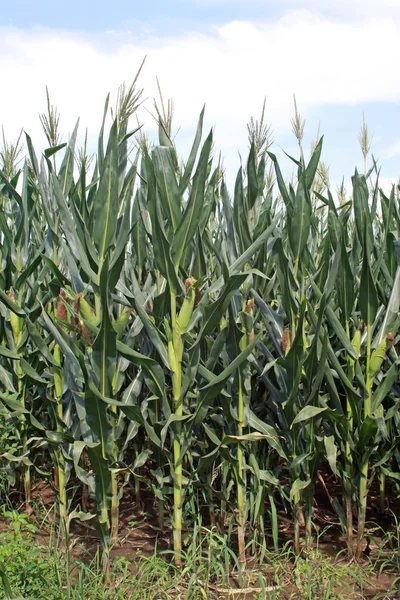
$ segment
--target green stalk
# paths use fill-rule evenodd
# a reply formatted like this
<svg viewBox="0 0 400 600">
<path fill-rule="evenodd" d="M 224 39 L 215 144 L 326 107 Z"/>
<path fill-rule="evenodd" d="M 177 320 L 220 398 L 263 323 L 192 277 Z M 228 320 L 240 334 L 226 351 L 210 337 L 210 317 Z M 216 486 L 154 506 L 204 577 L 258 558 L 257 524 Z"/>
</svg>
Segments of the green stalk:
<svg viewBox="0 0 400 600">
<path fill-rule="evenodd" d="M 164 509 L 165 511 L 164 501 L 160 498 L 158 498 L 158 524 L 161 531 L 164 531 Z M 160 407 L 161 400 L 157 399 L 155 403 L 155 421 L 159 423 L 160 417 Z M 140 501 L 140 482 L 137 480 L 135 480 L 135 489 L 136 501 L 139 505 Z M 160 465 L 162 464 L 162 453 L 160 448 L 156 447 L 155 451 L 157 464 Z M 135 443 L 135 452 L 137 447 Z"/>
<path fill-rule="evenodd" d="M 227 512 L 227 500 L 226 502 L 227 494 L 227 481 L 229 469 L 229 465 L 225 459 L 222 459 L 221 472 L 222 472 L 221 491 L 223 500 L 221 501 L 220 510 L 221 513 L 220 518 L 220 533 L 223 534 L 225 533 L 225 529 Z"/>
<path fill-rule="evenodd" d="M 207 492 L 207 499 L 208 503 L 210 520 L 210 524 L 211 528 L 215 528 L 216 526 L 216 518 L 214 502 L 212 484 L 212 473 L 211 471 L 208 475 L 208 480 L 206 494 Z"/>
<path fill-rule="evenodd" d="M 180 567 L 182 563 L 182 461 L 180 461 L 181 449 L 180 437 L 182 430 L 181 420 L 176 422 L 176 428 L 173 443 L 174 469 L 174 529 L 173 534 L 174 558 L 176 566 Z M 171 291 L 171 310 L 172 342 L 173 360 L 171 365 L 172 371 L 172 390 L 173 394 L 172 401 L 174 414 L 179 417 L 183 415 L 183 407 L 180 401 L 181 383 L 182 379 L 181 368 L 182 353 L 181 349 L 182 341 L 176 326 L 176 295 Z M 170 359 L 172 353 L 170 350 Z"/>
<path fill-rule="evenodd" d="M 164 532 L 164 510 L 165 508 L 163 499 L 158 498 L 158 520 L 159 528 Z M 137 479 L 135 482 L 135 487 L 136 499 L 137 503 L 140 503 L 140 483 Z M 160 406 L 161 400 L 157 398 L 156 403 L 156 412 L 155 421 L 159 423 L 160 417 Z M 162 459 L 162 454 L 159 448 L 157 446 L 156 450 L 157 456 L 157 464 L 162 465 L 161 457 Z"/>
<path fill-rule="evenodd" d="M 119 508 L 118 485 L 118 476 L 116 472 L 112 470 L 111 475 L 111 506 L 110 511 L 111 539 L 112 543 L 116 542 L 118 538 L 119 526 Z M 111 410 L 114 414 L 113 425 L 113 460 L 115 464 L 118 460 L 117 426 L 117 407 L 112 405 Z"/>
<path fill-rule="evenodd" d="M 31 488 L 30 465 L 23 465 L 23 484 L 25 505 L 28 507 L 31 500 Z M 26 408 L 25 396 L 26 388 L 23 382 L 24 373 L 18 361 L 17 371 L 18 377 L 18 391 L 20 395 L 22 409 Z M 21 416 L 21 432 L 22 450 L 24 454 L 27 453 L 28 427 L 26 418 L 23 413 Z"/>
<path fill-rule="evenodd" d="M 303 495 L 300 490 L 293 496 L 294 506 L 294 550 L 296 555 L 300 555 L 300 527 L 305 525 L 302 497 Z M 300 306 L 305 296 L 305 280 L 303 272 L 301 272 L 300 297 Z M 293 459 L 296 459 L 297 455 L 296 434 L 293 437 Z M 296 259 L 294 276 L 296 281 L 300 265 L 299 256 Z M 292 315 L 292 321 L 294 324 L 292 330 L 292 343 L 296 334 L 295 317 L 296 316 Z M 302 330 L 303 348 L 306 348 L 305 324 L 303 323 Z M 296 467 L 294 480 L 296 480 L 300 475 L 298 466 Z M 307 517 L 310 511 L 307 510 Z M 307 546 L 309 543 L 306 537 Z"/>
<path fill-rule="evenodd" d="M 59 498 L 59 507 L 60 529 L 62 538 L 67 543 L 67 499 L 66 488 L 65 465 L 65 459 L 61 448 L 57 448 L 55 453 L 56 459 L 57 478 Z M 57 405 L 56 414 L 57 412 L 57 419 L 56 428 L 58 432 L 62 431 L 61 423 L 63 418 L 62 395 L 63 391 L 62 380 L 60 373 L 56 371 L 54 374 L 55 394 Z M 61 369 L 61 362 L 62 364 L 60 347 L 56 343 L 54 350 L 54 357 Z"/>
<path fill-rule="evenodd" d="M 294 551 L 296 555 L 300 555 L 300 524 L 302 513 L 301 505 L 300 500 L 300 493 L 298 492 L 293 496 L 294 506 Z"/>
<path fill-rule="evenodd" d="M 119 524 L 119 510 L 118 487 L 118 480 L 116 472 L 111 472 L 111 490 L 112 494 L 111 499 L 111 510 L 110 508 L 111 516 L 111 538 L 112 544 L 116 542 L 118 538 Z"/>
<path fill-rule="evenodd" d="M 176 296 L 171 290 L 171 330 L 168 342 L 168 350 L 169 358 L 172 374 L 172 408 L 175 415 L 178 419 L 175 423 L 175 431 L 173 440 L 174 478 L 174 530 L 173 534 L 174 546 L 174 557 L 176 566 L 180 567 L 182 563 L 182 505 L 183 501 L 182 484 L 183 469 L 181 457 L 181 446 L 182 424 L 181 418 L 183 415 L 183 398 L 181 401 L 182 377 L 183 336 L 189 324 L 194 307 L 195 293 L 193 286 L 195 282 L 194 278 L 190 278 L 185 281 L 186 293 L 179 315 L 177 315 Z"/>
<path fill-rule="evenodd" d="M 10 319 L 15 345 L 18 351 L 18 348 L 23 336 L 23 319 L 11 311 L 10 312 Z M 29 465 L 23 465 L 22 469 L 23 487 L 25 504 L 27 508 L 31 500 L 31 488 L 30 469 Z M 25 397 L 26 389 L 26 385 L 24 382 L 24 373 L 19 360 L 18 360 L 16 369 L 18 380 L 18 390 L 21 406 L 24 410 L 26 407 L 26 401 Z M 27 448 L 28 432 L 27 422 L 25 414 L 21 414 L 20 421 L 20 427 L 22 447 L 24 455 L 28 452 Z M 20 249 L 19 246 L 17 249 L 19 270 L 21 270 L 20 260 L 21 262 Z M 16 301 L 14 295 L 10 291 L 9 296 L 11 300 Z"/>
<path fill-rule="evenodd" d="M 246 567 L 245 542 L 246 532 L 246 488 L 244 464 L 244 456 L 243 449 L 239 442 L 237 451 L 238 461 L 238 479 L 237 499 L 238 521 L 238 539 L 239 561 L 243 571 Z M 242 375 L 239 369 L 238 378 L 238 384 L 239 388 L 238 399 L 238 435 L 243 436 L 244 420 L 244 402 L 242 386 Z"/>
<path fill-rule="evenodd" d="M 361 466 L 361 474 L 359 494 L 359 503 L 360 507 L 359 512 L 357 543 L 357 558 L 360 558 L 363 550 L 363 544 L 365 525 L 366 520 L 367 500 L 368 474 L 369 463 L 367 459 Z M 371 327 L 368 323 L 367 328 L 366 373 L 366 394 L 364 400 L 364 419 L 370 415 L 372 398 L 372 392 L 373 378 L 370 373 L 371 345 Z"/>
<path fill-rule="evenodd" d="M 159 529 L 160 527 L 161 531 L 164 531 L 165 526 L 164 521 L 164 502 L 162 499 L 158 499 L 158 519 Z"/>
<path fill-rule="evenodd" d="M 246 518 L 247 502 L 246 491 L 247 487 L 245 465 L 245 456 L 243 448 L 239 440 L 237 451 L 238 465 L 237 500 L 238 522 L 238 540 L 239 562 L 243 571 L 246 569 Z M 244 382 L 245 378 L 250 378 L 249 366 L 238 369 L 238 437 L 243 436 L 245 425 L 244 417 L 245 407 L 245 399 Z M 254 327 L 253 316 L 254 300 L 249 299 L 244 303 L 243 312 L 245 318 L 243 330 L 243 336 L 240 345 L 240 349 L 243 350 L 250 344 L 254 337 Z M 244 294 L 246 291 L 246 287 L 244 284 L 243 288 Z"/>
<path fill-rule="evenodd" d="M 109 542 L 103 546 L 101 554 L 101 564 L 102 570 L 104 574 L 104 579 L 107 584 L 111 584 L 110 558 L 110 551 Z M 107 509 L 105 515 L 103 510 L 102 518 L 108 518 Z"/>
<path fill-rule="evenodd" d="M 312 546 L 312 511 L 314 495 L 314 487 L 311 483 L 305 491 L 306 507 L 306 516 L 305 520 L 306 534 L 306 546 L 307 550 L 310 550 Z"/>
<path fill-rule="evenodd" d="M 138 507 L 140 506 L 141 501 L 140 482 L 138 478 L 135 478 L 135 501 Z M 139 455 L 139 447 L 137 443 L 135 443 L 134 446 L 135 453 L 135 457 L 136 459 Z"/>
<path fill-rule="evenodd" d="M 349 440 L 346 440 L 345 449 L 345 470 L 344 483 L 345 507 L 346 529 L 346 539 L 349 558 L 353 557 L 353 519 L 352 494 L 353 462 Z M 353 416 L 350 403 L 348 398 L 346 398 L 346 411 L 348 427 L 351 432 L 353 431 Z M 351 382 L 354 377 L 354 361 L 351 357 L 347 356 L 348 368 L 348 375 Z M 350 331 L 348 319 L 346 320 L 346 331 L 348 339 L 350 340 Z M 359 347 L 357 352 L 359 354 Z"/>
<path fill-rule="evenodd" d="M 380 512 L 382 516 L 385 512 L 385 489 L 386 477 L 385 475 L 381 470 L 379 474 L 380 482 Z"/>
</svg>

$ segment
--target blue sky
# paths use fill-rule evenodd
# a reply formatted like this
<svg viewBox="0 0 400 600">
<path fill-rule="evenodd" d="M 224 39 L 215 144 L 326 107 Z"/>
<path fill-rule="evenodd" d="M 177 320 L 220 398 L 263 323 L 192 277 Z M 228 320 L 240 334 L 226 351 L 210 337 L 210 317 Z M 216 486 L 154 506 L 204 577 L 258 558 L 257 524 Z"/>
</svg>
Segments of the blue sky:
<svg viewBox="0 0 400 600">
<path fill-rule="evenodd" d="M 184 33 L 188 28 L 194 30 L 205 30 L 233 19 L 271 19 L 280 14 L 279 1 L 271 2 L 248 1 L 244 2 L 215 2 L 183 0 L 166 1 L 160 0 L 153 0 L 149 2 L 122 0 L 116 2 L 85 0 L 72 0 L 68 2 L 59 2 L 39 0 L 34 3 L 28 0 L 15 0 L 11 3 L 3 3 L 0 12 L 0 24 L 26 28 L 34 26 L 54 27 L 75 30 L 102 31 L 110 29 L 123 30 L 130 29 L 139 32 L 144 29 L 149 30 L 159 35 Z"/>
<path fill-rule="evenodd" d="M 246 154 L 246 124 L 251 116 L 257 118 L 266 96 L 266 115 L 274 132 L 274 151 L 286 162 L 281 148 L 296 154 L 296 144 L 291 131 L 290 120 L 293 115 L 293 93 L 306 122 L 305 146 L 309 146 L 319 127 L 324 136 L 324 161 L 328 164 L 333 188 L 344 176 L 349 179 L 356 165 L 362 168 L 362 159 L 357 139 L 364 112 L 373 137 L 371 150 L 382 166 L 382 180 L 386 185 L 397 180 L 400 174 L 400 84 L 397 77 L 400 52 L 397 41 L 400 24 L 400 1 L 394 0 L 338 0 L 334 3 L 329 0 L 155 0 L 148 2 L 73 0 L 68 2 L 14 0 L 0 5 L 0 71 L 10 86 L 0 96 L 0 124 L 4 124 L 6 136 L 13 138 L 23 126 L 41 148 L 44 143 L 37 114 L 45 109 L 45 84 L 49 86 L 51 96 L 61 112 L 61 125 L 65 140 L 80 115 L 82 136 L 86 126 L 94 148 L 106 92 L 110 92 L 114 102 L 119 83 L 131 80 L 145 54 L 147 59 L 140 81 L 147 99 L 145 107 L 151 110 L 153 97 L 157 92 L 155 80 L 159 76 L 165 96 L 174 98 L 176 143 L 183 156 L 188 149 L 202 104 L 206 103 L 206 127 L 216 127 L 216 150 L 223 153 L 229 181 L 233 182 L 240 157 Z M 137 116 L 153 136 L 155 130 L 154 121 L 143 108 Z"/>
</svg>

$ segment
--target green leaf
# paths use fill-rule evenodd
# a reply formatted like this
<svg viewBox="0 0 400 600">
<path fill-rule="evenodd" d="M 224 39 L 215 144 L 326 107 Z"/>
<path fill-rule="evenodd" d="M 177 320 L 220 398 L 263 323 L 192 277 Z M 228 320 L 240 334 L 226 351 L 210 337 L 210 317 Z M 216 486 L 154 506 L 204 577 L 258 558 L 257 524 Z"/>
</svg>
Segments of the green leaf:
<svg viewBox="0 0 400 600">
<path fill-rule="evenodd" d="M 287 208 L 291 207 L 292 203 L 292 200 L 284 182 L 284 180 L 276 156 L 272 153 L 268 151 L 268 155 L 271 159 L 273 163 L 275 168 L 276 176 L 277 181 L 279 190 L 282 197 Z"/>
<path fill-rule="evenodd" d="M 97 519 L 96 524 L 103 547 L 109 547 L 109 525 L 107 512 L 111 502 L 111 472 L 108 463 L 102 456 L 100 444 L 91 444 L 87 443 L 86 447 L 91 466 L 93 470 L 95 479 L 95 495 Z"/>
<path fill-rule="evenodd" d="M 303 176 L 298 183 L 293 209 L 293 213 L 288 218 L 288 227 L 289 239 L 296 266 L 299 262 L 307 243 L 310 229 L 312 209 L 308 191 L 305 185 Z"/>
<path fill-rule="evenodd" d="M 34 257 L 31 257 L 28 264 L 25 269 L 23 269 L 17 278 L 14 285 L 15 290 L 19 290 L 27 280 L 35 271 L 40 264 L 42 260 L 42 249 L 41 247 Z"/>
<path fill-rule="evenodd" d="M 238 172 L 235 184 L 234 199 L 234 216 L 235 228 L 239 244 L 239 248 L 242 253 L 251 245 L 251 240 L 248 221 L 249 219 L 249 208 L 247 200 L 244 193 L 243 182 L 243 177 L 242 166 Z"/>
<path fill-rule="evenodd" d="M 108 258 L 104 261 L 100 275 L 100 291 L 102 318 L 99 331 L 94 341 L 92 349 L 93 363 L 99 384 L 98 385 L 100 392 L 103 396 L 112 397 L 112 383 L 116 366 L 116 345 L 117 335 L 113 328 L 110 316 L 108 282 L 109 284 L 109 261 Z"/>
<path fill-rule="evenodd" d="M 13 594 L 4 566 L 0 563 L 0 575 L 2 582 L 4 590 L 5 596 L 5 600 L 16 600 L 15 594 Z"/>
<path fill-rule="evenodd" d="M 90 380 L 90 375 L 84 361 L 83 356 L 80 356 L 80 363 L 85 380 L 84 397 L 84 403 L 86 411 L 86 418 L 91 434 L 92 439 L 100 444 L 101 454 L 104 459 L 108 459 L 112 456 L 114 441 L 112 428 L 107 416 L 107 403 L 100 397 L 105 395 L 101 391 L 97 391 L 94 385 Z"/>
<path fill-rule="evenodd" d="M 359 306 L 363 320 L 367 326 L 371 326 L 374 323 L 379 306 L 379 302 L 377 292 L 371 272 L 368 253 L 367 232 L 366 225 L 364 231 L 364 252 L 360 282 L 359 301 Z"/>
<path fill-rule="evenodd" d="M 395 324 L 398 317 L 398 311 L 400 304 L 400 267 L 397 267 L 396 274 L 394 279 L 391 293 L 386 307 L 385 316 L 376 339 L 373 344 L 375 347 L 379 345 L 383 338 L 391 329 Z"/>
<path fill-rule="evenodd" d="M 45 149 L 44 153 L 47 158 L 49 158 L 55 154 L 60 150 L 66 147 L 67 145 L 67 143 L 62 143 L 62 144 Z"/>
<path fill-rule="evenodd" d="M 105 123 L 108 111 L 110 95 L 108 94 L 106 98 L 103 114 L 103 118 L 98 140 L 98 150 L 97 154 L 98 166 L 100 170 L 103 170 L 104 156 L 104 131 Z"/>
<path fill-rule="evenodd" d="M 346 351 L 353 359 L 357 359 L 354 350 L 348 337 L 346 331 L 340 322 L 335 312 L 330 304 L 328 304 L 325 309 L 325 314 L 328 322 L 331 328 Z M 311 278 L 311 283 L 313 290 L 317 297 L 320 302 L 322 296 L 322 292 L 318 288 L 315 282 Z"/>
<path fill-rule="evenodd" d="M 39 167 L 36 155 L 33 146 L 32 141 L 30 136 L 25 132 L 26 141 L 29 155 L 33 170 L 34 170 L 36 176 L 38 176 L 39 172 Z"/>
<path fill-rule="evenodd" d="M 75 147 L 77 135 L 79 124 L 79 118 L 74 129 L 62 162 L 58 176 L 59 184 L 62 192 L 65 197 L 67 197 L 72 186 L 73 182 L 73 174 L 75 155 Z"/>
<path fill-rule="evenodd" d="M 333 435 L 329 436 L 324 436 L 324 442 L 327 459 L 331 468 L 333 473 L 337 476 L 339 476 L 339 472 L 337 468 L 337 447 L 335 443 L 335 439 Z"/>
<path fill-rule="evenodd" d="M 354 279 L 352 271 L 350 267 L 349 259 L 344 241 L 344 237 L 342 235 L 341 244 L 342 248 L 341 257 L 341 266 L 337 281 L 337 297 L 342 316 L 345 323 L 349 320 L 353 310 L 354 302 Z"/>
<path fill-rule="evenodd" d="M 22 358 L 21 357 L 18 353 L 14 352 L 1 344 L 0 345 L 0 355 L 14 360 L 19 360 Z"/>
<path fill-rule="evenodd" d="M 361 456 L 363 456 L 366 450 L 369 450 L 372 437 L 374 436 L 377 430 L 377 425 L 375 421 L 371 417 L 367 416 L 364 420 L 361 426 L 359 434 L 359 438 L 358 442 L 357 447 Z"/>
<path fill-rule="evenodd" d="M 250 151 L 247 164 L 248 191 L 248 204 L 250 209 L 253 208 L 258 196 L 258 184 L 256 162 L 256 155 L 254 141 L 251 145 Z"/>
<path fill-rule="evenodd" d="M 316 147 L 306 168 L 305 172 L 305 176 L 306 186 L 309 191 L 312 186 L 318 167 L 322 150 L 323 142 L 323 136 L 322 136 Z"/>
<path fill-rule="evenodd" d="M 87 275 L 94 281 L 96 281 L 96 275 L 92 269 L 90 262 L 89 262 L 86 249 L 82 244 L 83 233 L 78 222 L 74 221 L 70 208 L 68 206 L 58 181 L 54 174 L 51 174 L 52 191 L 55 197 L 60 213 L 60 219 L 64 233 L 68 243 L 76 257 L 80 262 Z"/>
<path fill-rule="evenodd" d="M 165 393 L 165 381 L 163 369 L 156 361 L 132 349 L 124 343 L 117 341 L 117 349 L 119 353 L 132 363 L 141 366 L 147 374 L 149 378 L 147 384 L 151 392 L 161 399 Z"/>
<path fill-rule="evenodd" d="M 397 359 L 391 366 L 377 388 L 374 392 L 372 400 L 371 410 L 373 414 L 381 404 L 390 394 L 392 387 L 399 378 L 400 368 L 400 359 Z"/>
<path fill-rule="evenodd" d="M 105 260 L 106 254 L 110 247 L 115 244 L 115 237 L 117 220 L 119 212 L 118 173 L 118 145 L 117 122 L 115 119 L 110 131 L 106 154 L 103 167 L 100 172 L 100 178 L 99 187 L 93 201 L 92 217 L 93 219 L 93 238 L 95 245 L 99 252 L 100 264 Z"/>
<path fill-rule="evenodd" d="M 220 321 L 232 298 L 243 283 L 247 278 L 247 274 L 237 274 L 229 278 L 220 295 L 217 300 L 205 306 L 204 311 L 203 325 L 197 339 L 198 343 L 203 339 L 205 335 L 213 330 Z M 201 306 L 198 310 L 204 310 Z M 196 313 L 192 318 L 196 319 Z"/>
<path fill-rule="evenodd" d="M 178 184 L 176 178 L 172 155 L 173 149 L 166 146 L 156 146 L 152 152 L 152 160 L 160 199 L 162 206 L 162 212 L 168 219 L 172 227 L 172 231 L 175 232 L 180 221 L 181 215 L 181 196 Z"/>
<path fill-rule="evenodd" d="M 10 310 L 17 315 L 23 317 L 25 317 L 25 313 L 23 309 L 7 295 L 4 291 L 0 289 L 0 301 L 2 301 L 7 307 Z"/>
<path fill-rule="evenodd" d="M 56 367 L 59 366 L 56 360 L 55 360 L 46 343 L 43 336 L 40 333 L 36 325 L 26 316 L 25 322 L 31 339 L 34 343 L 42 355 L 47 361 L 49 363 Z"/>
<path fill-rule="evenodd" d="M 202 111 L 201 111 L 197 127 L 194 141 L 187 161 L 185 167 L 184 172 L 181 178 L 179 185 L 179 191 L 182 196 L 188 186 L 189 185 L 190 179 L 195 162 L 198 150 L 201 140 L 203 126 L 203 122 L 205 107 L 203 107 Z"/>
<path fill-rule="evenodd" d="M 171 371 L 171 368 L 165 344 L 160 335 L 158 329 L 152 321 L 144 308 L 147 298 L 141 291 L 137 280 L 134 273 L 132 275 L 132 280 L 133 294 L 122 285 L 119 286 L 122 292 L 131 302 L 139 316 L 144 327 L 151 341 L 158 353 L 164 365 Z"/>
<path fill-rule="evenodd" d="M 157 196 L 157 188 L 153 164 L 146 152 L 145 157 L 145 162 L 147 182 L 147 206 L 150 213 L 152 226 L 152 238 L 155 262 L 157 267 L 166 279 L 172 292 L 177 296 L 182 291 L 183 287 L 177 276 L 177 270 L 171 257 L 171 246 L 170 241 L 166 235 L 163 223 L 163 218 Z"/>
<path fill-rule="evenodd" d="M 199 392 L 200 396 L 197 406 L 196 412 L 194 416 L 194 423 L 196 424 L 203 421 L 207 412 L 209 402 L 221 392 L 232 373 L 243 363 L 252 352 L 260 339 L 259 335 L 216 377 L 215 377 L 206 385 L 201 388 Z"/>
<path fill-rule="evenodd" d="M 49 383 L 47 382 L 49 381 L 45 379 L 40 376 L 37 372 L 25 359 L 21 357 L 21 362 L 20 360 L 21 367 L 23 371 L 29 378 L 38 383 L 45 384 Z"/>
<path fill-rule="evenodd" d="M 303 480 L 302 480 L 298 478 L 293 483 L 290 490 L 290 499 L 292 500 L 299 492 L 308 487 L 311 483 L 311 479 Z"/>
<path fill-rule="evenodd" d="M 265 434 L 267 437 L 267 441 L 270 446 L 275 449 L 279 456 L 286 460 L 288 459 L 280 441 L 281 438 L 273 427 L 259 419 L 250 408 L 246 406 L 245 409 L 245 418 L 248 425 L 250 427 Z"/>
<path fill-rule="evenodd" d="M 367 235 L 371 238 L 367 241 L 372 243 L 371 221 L 369 215 L 369 205 L 368 201 L 369 195 L 368 187 L 365 176 L 359 174 L 356 169 L 354 176 L 352 177 L 353 189 L 353 204 L 356 228 L 359 241 L 360 244 L 365 245 Z"/>
<path fill-rule="evenodd" d="M 204 206 L 205 184 L 207 175 L 209 158 L 212 145 L 212 130 L 204 143 L 199 159 L 199 162 L 193 180 L 192 186 L 187 205 L 172 240 L 171 255 L 173 262 L 176 267 L 180 265 L 183 252 L 194 237 L 201 213 L 204 211 Z"/>
<path fill-rule="evenodd" d="M 291 429 L 295 424 L 309 420 L 327 410 L 327 407 L 322 407 L 312 406 L 308 405 L 301 409 L 294 419 L 291 425 Z"/>
</svg>

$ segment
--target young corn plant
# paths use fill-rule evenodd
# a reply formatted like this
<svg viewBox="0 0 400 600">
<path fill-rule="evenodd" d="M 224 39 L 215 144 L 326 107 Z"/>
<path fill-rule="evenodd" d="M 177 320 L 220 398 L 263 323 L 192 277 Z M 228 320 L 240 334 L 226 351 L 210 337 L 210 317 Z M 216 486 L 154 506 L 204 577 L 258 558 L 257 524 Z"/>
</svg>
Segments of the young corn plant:
<svg viewBox="0 0 400 600">
<path fill-rule="evenodd" d="M 312 545 L 315 483 L 327 463 L 341 482 L 342 502 L 332 499 L 346 534 L 349 555 L 362 555 L 368 494 L 374 476 L 379 477 L 381 510 L 385 509 L 386 477 L 395 477 L 400 458 L 398 443 L 399 362 L 400 216 L 396 191 L 387 196 L 380 190 L 376 162 L 368 172 L 369 138 L 363 133 L 364 174 L 354 174 L 351 198 L 339 189 L 340 205 L 333 200 L 326 166 L 321 161 L 322 139 L 314 143 L 307 163 L 303 147 L 305 123 L 295 105 L 294 132 L 298 141 L 300 159 L 293 159 L 298 180 L 286 183 L 271 145 L 270 128 L 265 125 L 265 106 L 260 120 L 249 122 L 249 156 L 237 175 L 231 199 L 221 159 L 213 166 L 213 131 L 203 140 L 203 111 L 186 161 L 181 161 L 173 138 L 173 103 L 155 105 L 160 138 L 154 147 L 142 131 L 136 136 L 137 154 L 131 155 L 129 120 L 142 101 L 135 81 L 130 88 L 121 88 L 107 137 L 109 103 L 107 99 L 91 174 L 86 146 L 76 154 L 77 126 L 68 144 L 61 144 L 58 112 L 48 100 L 47 115 L 41 115 L 49 145 L 39 162 L 29 135 L 26 139 L 28 158 L 22 167 L 14 147 L 8 146 L 8 168 L 1 152 L 0 191 L 0 408 L 15 425 L 22 452 L 2 456 L 19 464 L 25 499 L 29 504 L 32 474 L 39 469 L 38 458 L 54 466 L 61 528 L 67 533 L 73 518 L 95 519 L 103 553 L 103 569 L 108 572 L 111 547 L 119 533 L 119 503 L 133 476 L 136 502 L 145 484 L 157 500 L 160 530 L 167 531 L 171 523 L 175 565 L 181 566 L 188 547 L 200 547 L 218 533 L 218 540 L 237 542 L 237 556 L 225 554 L 242 576 L 250 550 L 262 560 L 267 548 L 267 529 L 272 531 L 274 547 L 279 547 L 277 497 L 292 506 L 295 552 L 301 552 L 303 529 L 308 550 Z M 88 498 L 71 511 L 69 483 L 73 467 L 83 495 L 94 497 L 95 515 L 90 514 Z M 204 539 L 197 540 L 208 517 L 211 528 Z M 353 517 L 358 511 L 358 529 L 355 549 Z M 192 545 L 183 533 L 194 529 Z"/>
</svg>

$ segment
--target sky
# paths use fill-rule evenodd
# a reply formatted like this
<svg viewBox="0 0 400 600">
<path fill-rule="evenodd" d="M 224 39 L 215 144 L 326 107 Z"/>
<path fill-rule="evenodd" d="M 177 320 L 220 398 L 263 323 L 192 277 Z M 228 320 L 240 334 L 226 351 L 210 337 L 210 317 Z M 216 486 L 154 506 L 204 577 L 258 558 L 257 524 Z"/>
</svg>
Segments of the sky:
<svg viewBox="0 0 400 600">
<path fill-rule="evenodd" d="M 60 113 L 60 127 L 66 142 L 79 116 L 81 142 L 87 127 L 90 147 L 94 149 L 107 93 L 111 93 L 111 104 L 115 105 L 119 84 L 132 81 L 145 55 L 146 61 L 138 83 L 145 101 L 136 116 L 151 138 L 156 135 L 156 125 L 152 115 L 153 97 L 157 95 L 156 76 L 160 82 L 165 100 L 172 97 L 175 108 L 173 129 L 178 152 L 187 156 L 201 109 L 206 104 L 205 130 L 215 127 L 215 154 L 222 153 L 228 182 L 232 187 L 237 170 L 248 152 L 247 125 L 250 118 L 258 119 L 266 97 L 266 119 L 273 131 L 273 150 L 289 173 L 289 162 L 283 151 L 298 156 L 297 144 L 291 129 L 294 93 L 302 117 L 306 120 L 304 143 L 307 152 L 319 132 L 324 135 L 323 161 L 328 165 L 333 189 L 344 177 L 347 188 L 355 168 L 364 169 L 358 138 L 364 114 L 372 137 L 371 152 L 382 168 L 381 181 L 385 189 L 398 180 L 400 173 L 400 93 L 398 32 L 400 28 L 400 0 L 260 0 L 115 0 L 70 0 L 66 2 L 19 0 L 7 2 L 0 2 L 0 72 L 2 76 L 0 99 L 0 123 L 8 140 L 16 139 L 22 127 L 32 138 L 38 153 L 46 147 L 38 115 L 46 109 L 45 85 Z"/>
</svg>

